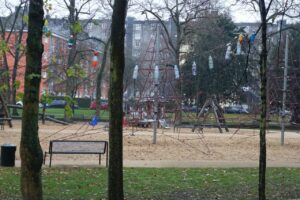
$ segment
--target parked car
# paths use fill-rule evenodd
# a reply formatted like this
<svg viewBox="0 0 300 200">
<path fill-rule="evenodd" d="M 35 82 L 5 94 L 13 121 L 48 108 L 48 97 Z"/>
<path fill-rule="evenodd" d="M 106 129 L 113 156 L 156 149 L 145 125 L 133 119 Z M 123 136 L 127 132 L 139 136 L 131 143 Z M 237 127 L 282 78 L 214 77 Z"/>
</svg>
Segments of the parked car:
<svg viewBox="0 0 300 200">
<path fill-rule="evenodd" d="M 18 101 L 17 100 L 16 105 L 23 107 L 23 102 L 22 101 Z"/>
<path fill-rule="evenodd" d="M 107 110 L 108 108 L 108 102 L 106 101 L 101 101 L 100 108 L 102 110 Z M 96 101 L 92 101 L 90 105 L 90 109 L 91 109 L 95 110 L 96 108 Z"/>
<path fill-rule="evenodd" d="M 21 106 L 19 107 L 23 107 L 23 102 L 22 101 L 18 101 L 17 103 L 16 101 L 16 105 Z M 39 102 L 39 107 L 42 108 L 44 106 L 40 103 Z"/>
<path fill-rule="evenodd" d="M 200 107 L 196 108 L 198 107 L 194 105 L 192 106 L 182 106 L 182 111 L 187 112 L 194 112 L 199 113 L 201 111 L 202 107 Z M 204 108 L 204 113 L 207 113 L 208 112 L 208 108 L 206 108 L 208 107 Z"/>
<path fill-rule="evenodd" d="M 283 113 L 281 108 L 274 108 L 269 111 L 270 114 L 279 115 L 290 115 L 291 117 L 292 113 L 292 112 L 288 110 L 285 110 Z"/>
<path fill-rule="evenodd" d="M 237 114 L 245 114 L 250 113 L 242 106 L 237 105 L 235 106 L 229 106 L 224 108 L 224 112 L 226 113 Z"/>
<path fill-rule="evenodd" d="M 48 106 L 48 108 L 64 108 L 66 106 L 67 102 L 64 100 L 53 100 Z M 74 105 L 74 109 L 77 109 L 78 107 L 78 105 Z"/>
</svg>

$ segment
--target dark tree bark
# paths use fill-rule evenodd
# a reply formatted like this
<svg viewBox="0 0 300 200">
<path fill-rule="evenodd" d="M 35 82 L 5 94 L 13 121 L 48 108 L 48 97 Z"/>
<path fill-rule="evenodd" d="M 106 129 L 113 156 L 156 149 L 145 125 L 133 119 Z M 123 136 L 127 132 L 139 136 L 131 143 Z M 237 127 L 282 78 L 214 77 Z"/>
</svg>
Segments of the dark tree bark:
<svg viewBox="0 0 300 200">
<path fill-rule="evenodd" d="M 71 66 L 75 64 L 76 55 L 77 39 L 77 34 L 79 33 L 75 33 L 72 28 L 72 26 L 78 19 L 78 13 L 76 12 L 75 5 L 76 4 L 75 0 L 70 0 L 70 4 L 68 5 L 67 6 L 69 11 L 69 15 L 68 17 L 70 28 L 69 26 L 70 33 L 73 37 L 73 44 L 70 50 L 69 49 L 69 53 L 67 61 L 67 69 L 71 67 Z M 76 88 L 74 83 L 75 79 L 74 77 L 68 77 L 67 75 L 66 82 L 66 95 L 67 95 L 73 98 L 75 97 L 76 89 Z"/>
<path fill-rule="evenodd" d="M 111 28 L 111 58 L 112 64 L 110 70 L 110 81 L 109 104 L 109 112 L 110 116 L 109 125 L 109 161 L 108 184 L 108 200 L 120 200 L 124 199 L 123 184 L 123 144 L 122 121 L 123 109 L 122 111 L 123 95 L 123 78 L 125 63 L 124 48 L 125 26 L 125 22 L 127 7 L 127 0 L 115 0 L 113 7 L 112 23 Z"/>
<path fill-rule="evenodd" d="M 110 37 L 106 43 L 105 42 L 103 58 L 99 72 L 97 73 L 96 88 L 96 111 L 95 115 L 98 116 L 99 116 L 101 107 L 101 87 L 104 71 L 106 65 L 107 55 L 110 44 Z"/>
<path fill-rule="evenodd" d="M 21 161 L 21 184 L 22 200 L 42 200 L 42 195 L 41 168 L 43 159 L 43 155 L 38 136 L 38 125 L 39 95 L 41 75 L 43 46 L 42 41 L 42 30 L 44 22 L 43 18 L 44 14 L 43 7 L 43 0 L 30 0 L 29 11 L 28 34 L 27 42 L 26 61 L 25 83 L 23 116 L 22 117 L 22 127 L 20 151 Z"/>
<path fill-rule="evenodd" d="M 267 68 L 267 14 L 268 12 L 264 0 L 259 0 L 259 4 L 261 20 L 261 28 L 262 46 L 262 50 L 260 56 L 260 67 L 261 89 L 261 104 L 260 127 L 260 144 L 259 167 L 259 189 L 258 187 L 259 195 L 259 200 L 264 200 L 266 199 L 265 190 L 265 186 L 266 164 L 266 123 L 267 116 L 266 118 L 267 108 L 267 74 L 266 76 Z"/>
</svg>

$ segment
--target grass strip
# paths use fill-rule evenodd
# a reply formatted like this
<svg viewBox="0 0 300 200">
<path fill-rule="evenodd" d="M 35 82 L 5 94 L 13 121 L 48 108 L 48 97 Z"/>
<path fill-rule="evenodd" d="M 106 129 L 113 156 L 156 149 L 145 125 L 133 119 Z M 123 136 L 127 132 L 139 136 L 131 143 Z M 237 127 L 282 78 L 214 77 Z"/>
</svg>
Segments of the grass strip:
<svg viewBox="0 0 300 200">
<path fill-rule="evenodd" d="M 192 199 L 257 199 L 258 169 L 254 168 L 246 168 L 216 169 L 210 168 L 206 169 L 200 168 L 124 168 L 124 188 L 126 199 Z M 44 199 L 48 200 L 65 200 L 74 199 L 78 200 L 97 199 L 106 199 L 107 189 L 107 169 L 103 168 L 58 168 L 44 168 L 42 172 L 43 176 L 43 183 Z M 268 168 L 267 173 L 267 195 L 268 199 L 295 199 L 300 198 L 300 169 L 294 168 Z M 20 199 L 20 188 L 19 184 L 20 174 L 20 168 L 0 168 L 0 199 Z"/>
</svg>

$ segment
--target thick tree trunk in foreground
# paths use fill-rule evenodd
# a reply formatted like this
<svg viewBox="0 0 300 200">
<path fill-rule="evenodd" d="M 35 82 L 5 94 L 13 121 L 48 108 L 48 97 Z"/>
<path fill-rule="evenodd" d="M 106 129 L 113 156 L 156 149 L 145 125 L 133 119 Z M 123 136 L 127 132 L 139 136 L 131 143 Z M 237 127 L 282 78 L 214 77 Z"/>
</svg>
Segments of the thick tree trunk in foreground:
<svg viewBox="0 0 300 200">
<path fill-rule="evenodd" d="M 266 165 L 266 124 L 267 102 L 267 74 L 266 76 L 267 68 L 267 22 L 266 18 L 267 16 L 267 12 L 264 0 L 260 0 L 259 3 L 261 19 L 261 25 L 262 47 L 262 51 L 260 55 L 260 67 L 261 89 L 261 104 L 260 127 L 260 144 L 259 167 L 259 189 L 258 187 L 259 195 L 259 200 L 266 200 L 265 187 Z"/>
<path fill-rule="evenodd" d="M 42 39 L 42 28 L 44 23 L 43 18 L 44 13 L 43 10 L 43 0 L 30 0 L 29 12 L 28 35 L 27 41 L 26 62 L 25 83 L 23 115 L 22 118 L 22 129 L 20 153 L 21 157 L 21 184 L 22 200 L 42 200 L 42 194 L 41 169 L 43 159 L 43 155 L 38 136 L 38 126 L 39 94 L 41 74 L 41 68 L 42 64 L 41 62 L 43 50 Z"/>
<path fill-rule="evenodd" d="M 123 183 L 123 144 L 122 121 L 123 109 L 122 111 L 123 93 L 123 76 L 125 64 L 124 51 L 125 22 L 127 7 L 127 0 L 115 0 L 113 8 L 112 23 L 111 28 L 111 58 L 112 64 L 110 70 L 110 74 L 109 111 L 110 117 L 109 124 L 109 161 L 108 184 L 108 200 L 124 200 Z"/>
</svg>

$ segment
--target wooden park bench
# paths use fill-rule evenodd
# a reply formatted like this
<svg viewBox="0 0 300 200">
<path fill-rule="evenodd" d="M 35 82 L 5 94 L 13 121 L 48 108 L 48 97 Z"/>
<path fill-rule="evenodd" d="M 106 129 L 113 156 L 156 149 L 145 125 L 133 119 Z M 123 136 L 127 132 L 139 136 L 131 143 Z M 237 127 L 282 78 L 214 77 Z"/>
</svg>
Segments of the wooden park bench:
<svg viewBox="0 0 300 200">
<path fill-rule="evenodd" d="M 52 160 L 52 155 L 55 154 L 98 154 L 99 156 L 99 165 L 101 165 L 101 154 L 106 154 L 106 168 L 108 165 L 108 142 L 106 141 L 90 141 L 86 140 L 82 141 L 76 140 L 51 140 L 49 146 L 49 151 L 44 153 L 44 165 L 46 162 L 46 157 L 48 153 L 50 156 L 50 160 L 49 165 L 51 168 Z"/>
</svg>

